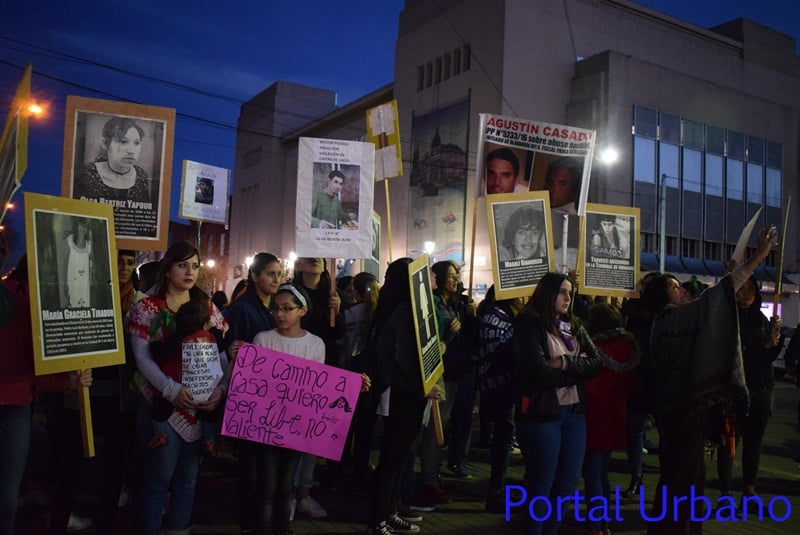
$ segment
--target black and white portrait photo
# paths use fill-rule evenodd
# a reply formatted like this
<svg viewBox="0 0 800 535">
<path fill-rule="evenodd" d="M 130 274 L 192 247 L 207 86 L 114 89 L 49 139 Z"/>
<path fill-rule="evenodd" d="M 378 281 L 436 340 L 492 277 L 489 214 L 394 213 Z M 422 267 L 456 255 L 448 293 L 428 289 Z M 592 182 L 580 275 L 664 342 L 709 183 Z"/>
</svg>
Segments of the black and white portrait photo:
<svg viewBox="0 0 800 535">
<path fill-rule="evenodd" d="M 64 181 L 61 194 L 70 198 L 112 205 L 114 212 L 115 233 L 119 239 L 143 239 L 148 246 L 131 248 L 157 249 L 153 243 L 161 240 L 163 221 L 168 220 L 168 214 L 163 213 L 168 203 L 171 169 L 174 110 L 69 96 L 68 101 L 67 130 L 65 134 Z"/>
</svg>

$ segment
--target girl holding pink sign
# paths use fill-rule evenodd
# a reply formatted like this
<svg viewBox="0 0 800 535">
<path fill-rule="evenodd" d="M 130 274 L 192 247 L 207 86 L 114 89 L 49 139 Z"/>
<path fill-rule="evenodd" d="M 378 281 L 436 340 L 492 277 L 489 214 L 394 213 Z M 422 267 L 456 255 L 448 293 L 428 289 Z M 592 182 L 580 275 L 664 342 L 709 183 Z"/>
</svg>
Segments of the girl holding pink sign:
<svg viewBox="0 0 800 535">
<path fill-rule="evenodd" d="M 256 502 L 257 508 L 256 533 L 260 535 L 283 534 L 291 533 L 290 526 L 291 507 L 290 502 L 292 495 L 295 473 L 300 456 L 300 452 L 290 449 L 258 443 L 255 447 L 256 477 Z M 279 288 L 273 299 L 271 308 L 277 323 L 277 328 L 256 334 L 252 344 L 321 363 L 325 362 L 325 345 L 322 339 L 301 328 L 301 320 L 310 310 L 309 297 L 303 289 L 286 283 Z"/>
</svg>

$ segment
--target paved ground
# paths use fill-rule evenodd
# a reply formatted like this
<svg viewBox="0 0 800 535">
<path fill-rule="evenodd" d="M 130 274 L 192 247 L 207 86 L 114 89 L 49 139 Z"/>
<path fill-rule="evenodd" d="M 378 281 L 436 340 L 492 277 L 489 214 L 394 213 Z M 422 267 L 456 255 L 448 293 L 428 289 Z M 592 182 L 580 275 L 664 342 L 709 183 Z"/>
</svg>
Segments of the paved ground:
<svg viewBox="0 0 800 535">
<path fill-rule="evenodd" d="M 769 426 L 763 448 L 759 485 L 759 491 L 765 502 L 773 501 L 772 517 L 788 516 L 784 522 L 771 519 L 767 510 L 763 521 L 752 518 L 735 522 L 708 521 L 704 524 L 705 534 L 779 534 L 800 533 L 800 467 L 796 459 L 800 456 L 800 428 L 797 417 L 797 406 L 800 390 L 788 382 L 782 382 L 777 386 L 775 412 Z M 487 534 L 520 533 L 523 529 L 522 516 L 515 515 L 507 522 L 502 515 L 484 512 L 484 499 L 489 472 L 488 450 L 472 449 L 469 465 L 475 477 L 467 482 L 446 477 L 448 491 L 454 499 L 452 504 L 439 507 L 434 513 L 426 513 L 420 525 L 424 534 L 447 534 L 464 533 Z M 232 483 L 236 459 L 227 451 L 222 452 L 203 463 L 200 478 L 194 518 L 193 534 L 238 534 L 236 494 Z M 314 520 L 299 514 L 292 527 L 299 534 L 364 534 L 367 515 L 368 494 L 363 489 L 353 488 L 349 479 L 343 478 L 337 491 L 321 486 L 315 488 L 313 493 L 329 512 L 328 519 Z M 646 523 L 639 511 L 638 500 L 623 500 L 619 503 L 611 502 L 610 515 L 622 517 L 622 522 L 612 522 L 612 531 L 633 534 L 645 533 Z M 627 488 L 629 477 L 626 470 L 624 453 L 616 453 L 611 457 L 610 476 L 612 487 Z M 28 508 L 23 516 L 25 523 L 23 533 L 43 533 L 44 510 Z M 645 487 L 652 490 L 657 480 L 657 455 L 645 455 Z M 707 464 L 708 480 L 707 496 L 713 500 L 717 499 L 715 462 L 709 460 Z M 521 456 L 514 456 L 509 472 L 509 484 L 520 484 L 523 470 Z M 90 514 L 94 505 L 89 482 L 81 496 L 78 513 Z M 117 533 L 130 534 L 131 513 L 128 508 L 122 508 Z M 567 534 L 580 534 L 579 526 L 573 520 L 564 523 L 561 532 Z M 734 478 L 741 475 L 738 458 L 734 468 Z M 325 476 L 322 464 L 318 469 L 318 476 Z M 95 532 L 90 528 L 82 533 L 90 534 Z"/>
</svg>

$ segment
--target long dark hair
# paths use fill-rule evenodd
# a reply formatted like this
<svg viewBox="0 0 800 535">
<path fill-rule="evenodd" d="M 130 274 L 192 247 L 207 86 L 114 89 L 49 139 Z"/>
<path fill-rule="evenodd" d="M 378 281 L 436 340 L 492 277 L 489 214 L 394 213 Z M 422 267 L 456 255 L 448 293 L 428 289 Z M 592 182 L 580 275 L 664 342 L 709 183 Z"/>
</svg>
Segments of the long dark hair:
<svg viewBox="0 0 800 535">
<path fill-rule="evenodd" d="M 374 318 L 380 291 L 380 287 L 375 276 L 367 272 L 359 272 L 353 279 L 354 290 L 358 296 L 363 297 L 363 301 L 366 306 L 368 324 L 371 324 Z"/>
<path fill-rule="evenodd" d="M 405 257 L 393 261 L 387 268 L 384 279 L 384 284 L 380 291 L 375 313 L 373 327 L 382 325 L 388 318 L 394 310 L 396 306 L 411 299 L 408 267 L 412 260 L 411 258 Z"/>
<path fill-rule="evenodd" d="M 248 291 L 255 291 L 255 283 L 252 279 L 254 274 L 257 278 L 263 270 L 271 263 L 275 262 L 279 263 L 279 259 L 273 254 L 266 252 L 260 252 L 255 255 L 248 269 L 247 286 Z"/>
<path fill-rule="evenodd" d="M 657 273 L 648 280 L 647 284 L 642 293 L 641 299 L 641 303 L 650 318 L 653 318 L 669 304 L 669 284 L 670 280 L 674 280 L 678 285 L 680 282 L 674 275 L 667 273 L 665 274 Z"/>
<path fill-rule="evenodd" d="M 555 313 L 555 304 L 563 282 L 568 280 L 567 275 L 561 273 L 551 272 L 547 272 L 539 281 L 531 298 L 523 310 L 521 314 L 530 314 L 540 319 L 544 323 L 546 330 L 553 334 L 559 334 L 559 330 L 557 322 L 558 317 Z M 565 320 L 572 322 L 571 312 L 568 311 Z"/>
<path fill-rule="evenodd" d="M 181 241 L 177 242 L 170 246 L 161 260 L 158 272 L 156 286 L 155 295 L 162 297 L 166 297 L 167 285 L 167 276 L 168 272 L 173 265 L 191 258 L 196 255 L 199 263 L 200 259 L 200 254 L 196 247 L 190 243 Z M 207 294 L 195 284 L 189 291 L 190 299 L 209 299 Z"/>
<path fill-rule="evenodd" d="M 505 312 L 510 316 L 513 317 L 514 313 L 511 306 L 515 298 L 510 299 L 500 300 L 496 299 L 495 287 L 493 284 L 487 292 L 484 298 L 478 306 L 477 310 L 477 314 L 479 318 L 486 314 L 490 307 L 495 306 Z"/>
</svg>

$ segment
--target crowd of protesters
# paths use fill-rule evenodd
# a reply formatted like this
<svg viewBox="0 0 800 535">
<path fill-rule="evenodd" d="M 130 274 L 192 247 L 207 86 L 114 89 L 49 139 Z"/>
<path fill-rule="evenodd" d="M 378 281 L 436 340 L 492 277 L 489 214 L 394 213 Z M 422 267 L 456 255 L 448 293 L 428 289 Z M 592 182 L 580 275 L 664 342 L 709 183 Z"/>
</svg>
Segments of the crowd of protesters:
<svg viewBox="0 0 800 535">
<path fill-rule="evenodd" d="M 201 459 L 217 449 L 203 422 L 220 420 L 233 360 L 246 342 L 360 373 L 363 382 L 342 461 L 328 461 L 329 484 L 335 486 L 346 468 L 370 492 L 368 534 L 418 533 L 421 514 L 450 501 L 441 479 L 442 464 L 451 478 L 472 479 L 468 463 L 474 406 L 479 402 L 491 467 L 485 510 L 494 514 L 506 511 L 505 479 L 512 450 L 518 444 L 524 460 L 526 493 L 552 500 L 573 494 L 582 484 L 586 498 L 609 496 L 608 463 L 612 451 L 627 450 L 631 482 L 623 494 L 633 498 L 641 492 L 644 421 L 653 417 L 658 432 L 661 478 L 652 503 L 654 515 L 674 497 L 703 492 L 706 477 L 703 454 L 708 440 L 718 446 L 719 492 L 731 496 L 732 459 L 740 439 L 743 446 L 743 498 L 755 496 L 760 446 L 770 415 L 774 382 L 771 365 L 782 343 L 779 318 L 767 319 L 760 311 L 760 292 L 752 273 L 777 241 L 774 228 L 761 230 L 753 256 L 710 288 L 693 278 L 683 283 L 670 274 L 652 273 L 642 278 L 639 297 L 621 304 L 579 297 L 575 274 L 546 273 L 530 296 L 501 300 L 492 286 L 478 308 L 464 292 L 459 264 L 448 260 L 432 264 L 434 304 L 443 351 L 444 376 L 427 394 L 423 388 L 412 308 L 408 257 L 393 261 L 385 271 L 382 286 L 367 272 L 333 281 L 321 258 L 299 258 L 290 277 L 279 258 L 265 251 L 254 256 L 244 285 L 228 299 L 217 294 L 213 300 L 197 285 L 201 259 L 197 248 L 182 241 L 171 246 L 160 261 L 134 268 L 135 252 L 121 250 L 117 256 L 127 364 L 91 371 L 38 378 L 33 376 L 29 313 L 24 284 L 13 277 L 0 290 L 0 333 L 15 358 L 4 360 L 0 375 L 0 459 L 5 463 L 0 510 L 0 533 L 12 534 L 30 437 L 30 401 L 45 389 L 68 390 L 90 385 L 98 434 L 103 436 L 104 479 L 98 493 L 97 532 L 114 533 L 116 506 L 131 496 L 138 534 L 189 534 Z M 289 534 L 295 513 L 323 519 L 328 511 L 312 494 L 318 460 L 313 454 L 231 438 L 227 443 L 237 458 L 236 486 L 241 534 Z M 74 516 L 72 508 L 82 466 L 76 406 L 61 394 L 49 428 L 62 442 L 53 451 L 49 533 L 62 533 L 88 526 L 93 521 Z M 219 382 L 207 399 L 197 401 L 181 380 L 181 365 L 162 347 L 179 348 L 190 330 L 190 341 L 209 340 L 218 353 Z M 680 508 L 675 518 L 650 524 L 649 533 L 699 533 L 702 527 Z M 557 534 L 559 520 L 546 514 L 548 502 L 540 499 L 530 511 L 529 533 Z M 447 457 L 437 440 L 431 410 L 436 400 L 447 432 Z M 612 527 L 602 520 L 585 524 L 586 534 L 609 534 Z M 371 445 L 378 444 L 377 465 L 370 464 Z M 180 326 L 189 313 L 195 318 L 189 330 Z M 418 456 L 421 476 L 414 482 L 414 467 Z"/>
</svg>

